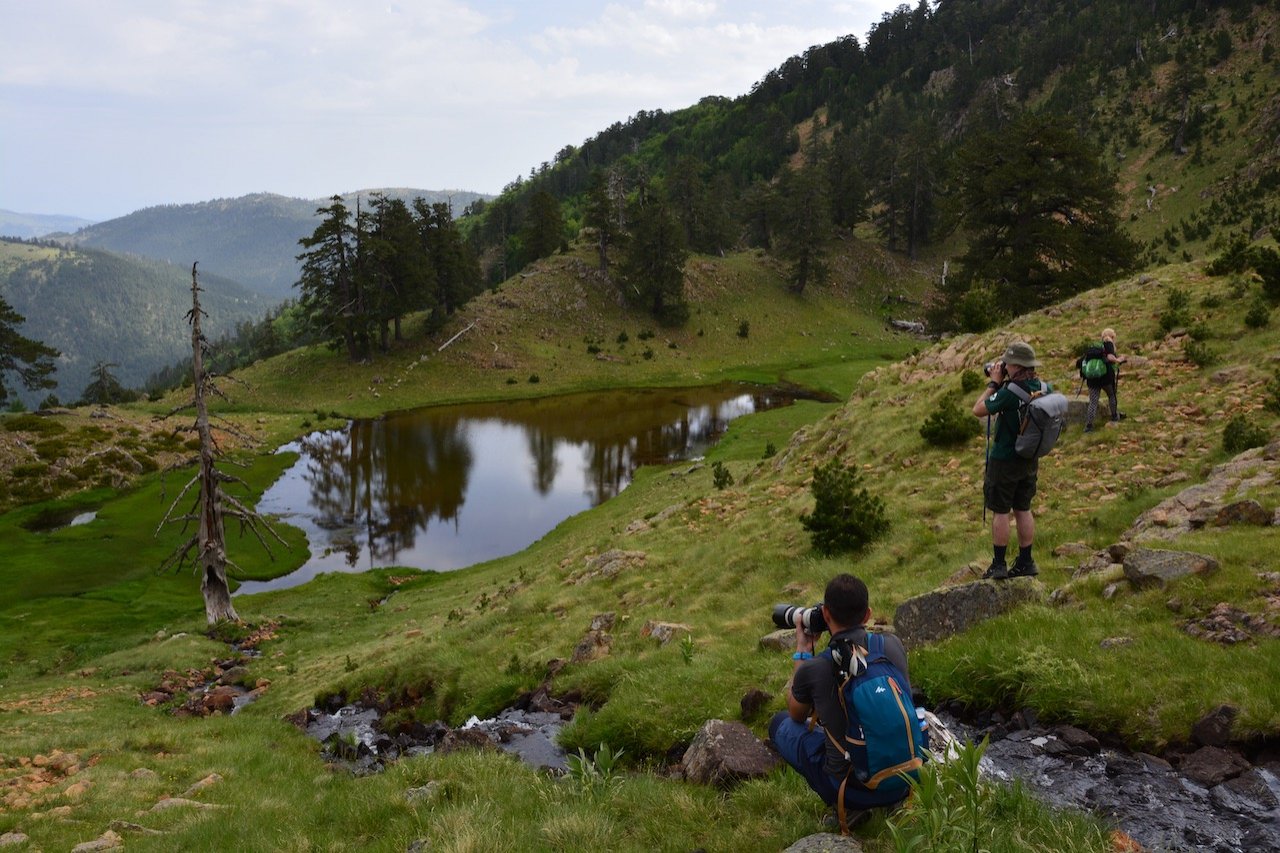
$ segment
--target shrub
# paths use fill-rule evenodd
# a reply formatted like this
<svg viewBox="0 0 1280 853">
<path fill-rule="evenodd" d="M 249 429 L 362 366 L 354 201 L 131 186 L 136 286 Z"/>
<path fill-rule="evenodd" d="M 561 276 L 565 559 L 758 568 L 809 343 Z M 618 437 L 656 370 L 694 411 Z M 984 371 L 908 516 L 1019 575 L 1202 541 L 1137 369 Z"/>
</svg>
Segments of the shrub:
<svg viewBox="0 0 1280 853">
<path fill-rule="evenodd" d="M 734 484 L 734 479 L 731 473 L 722 461 L 717 461 L 712 465 L 713 483 L 716 489 L 721 490 Z"/>
<path fill-rule="evenodd" d="M 1184 340 L 1183 351 L 1184 357 L 1190 362 L 1202 368 L 1211 364 L 1217 357 L 1207 344 L 1202 341 L 1189 337 Z"/>
<path fill-rule="evenodd" d="M 1265 388 L 1264 407 L 1266 410 L 1275 414 L 1280 414 L 1280 369 L 1277 369 L 1272 378 L 1267 383 Z"/>
<path fill-rule="evenodd" d="M 642 354 L 643 358 L 646 360 L 651 360 L 654 356 L 654 350 L 650 347 L 646 347 Z"/>
<path fill-rule="evenodd" d="M 66 432 L 66 427 L 53 418 L 31 414 L 20 414 L 15 416 L 0 419 L 5 430 L 12 432 L 22 431 L 47 436 L 59 435 Z"/>
<path fill-rule="evenodd" d="M 937 408 L 925 420 L 919 431 L 923 439 L 931 445 L 939 447 L 958 445 L 967 441 L 979 432 L 979 422 L 972 415 L 962 410 L 953 397 L 949 395 L 941 400 Z"/>
<path fill-rule="evenodd" d="M 652 339 L 655 334 L 652 330 L 648 329 L 644 329 L 637 334 L 637 338 L 642 341 Z"/>
<path fill-rule="evenodd" d="M 1269 323 L 1271 307 L 1267 300 L 1260 295 L 1253 303 L 1245 315 L 1244 320 L 1246 326 L 1251 329 L 1258 329 L 1266 327 Z"/>
<path fill-rule="evenodd" d="M 815 469 L 811 488 L 815 498 L 814 512 L 801 515 L 801 523 L 811 534 L 813 547 L 822 554 L 832 554 L 860 549 L 886 532 L 889 526 L 883 499 L 869 494 L 865 487 L 861 487 L 861 473 L 854 467 L 846 466 L 834 459 Z"/>
<path fill-rule="evenodd" d="M 767 442 L 762 458 L 767 459 L 773 457 L 777 452 L 776 445 L 772 442 Z"/>
<path fill-rule="evenodd" d="M 739 324 L 737 334 L 738 338 L 747 339 L 749 336 L 750 328 L 750 324 L 748 320 L 742 320 Z"/>
<path fill-rule="evenodd" d="M 626 344 L 629 340 L 629 336 L 625 330 L 618 334 L 616 341 L 619 345 Z"/>
<path fill-rule="evenodd" d="M 1234 416 L 1223 428 L 1223 449 L 1230 454 L 1235 454 L 1254 447 L 1265 446 L 1269 440 L 1269 433 L 1265 428 L 1252 422 L 1242 414 Z"/>
<path fill-rule="evenodd" d="M 540 378 L 538 374 L 530 374 L 527 381 L 531 384 L 536 384 L 540 382 Z"/>
<path fill-rule="evenodd" d="M 960 383 L 962 393 L 969 394 L 983 386 L 984 382 L 983 377 L 975 370 L 964 370 L 960 375 Z"/>
<path fill-rule="evenodd" d="M 1160 316 L 1159 323 L 1162 332 L 1167 333 L 1176 328 L 1188 326 L 1192 321 L 1189 309 L 1189 298 L 1186 292 L 1178 289 L 1172 289 L 1167 296 L 1166 308 Z"/>
</svg>

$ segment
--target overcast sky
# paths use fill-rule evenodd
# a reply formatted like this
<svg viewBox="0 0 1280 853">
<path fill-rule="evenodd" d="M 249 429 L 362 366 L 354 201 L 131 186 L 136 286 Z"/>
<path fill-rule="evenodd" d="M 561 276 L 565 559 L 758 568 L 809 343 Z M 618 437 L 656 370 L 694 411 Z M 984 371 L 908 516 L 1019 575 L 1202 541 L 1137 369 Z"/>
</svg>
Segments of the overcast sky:
<svg viewBox="0 0 1280 853">
<path fill-rule="evenodd" d="M 788 57 L 851 32 L 864 42 L 868 28 L 897 2 L 867 0 L 381 0 L 0 0 L 0 208 L 21 212 L 76 215 L 100 221 L 156 204 L 195 202 L 265 191 L 308 198 L 375 186 L 495 192 L 555 154 L 644 109 L 678 110 L 707 95 L 739 96 Z"/>
</svg>

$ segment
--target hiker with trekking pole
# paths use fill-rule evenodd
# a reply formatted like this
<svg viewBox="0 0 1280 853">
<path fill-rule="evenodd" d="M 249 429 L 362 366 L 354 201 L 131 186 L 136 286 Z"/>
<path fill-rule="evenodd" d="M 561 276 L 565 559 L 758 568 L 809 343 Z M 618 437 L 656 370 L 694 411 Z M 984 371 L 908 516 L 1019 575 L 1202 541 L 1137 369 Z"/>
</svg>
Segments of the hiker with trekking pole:
<svg viewBox="0 0 1280 853">
<path fill-rule="evenodd" d="M 1128 360 L 1117 355 L 1115 340 L 1116 332 L 1109 327 L 1102 332 L 1101 341 L 1088 347 L 1076 362 L 1083 384 L 1088 384 L 1089 398 L 1086 413 L 1085 433 L 1093 431 L 1093 423 L 1097 412 L 1101 392 L 1105 390 L 1108 397 L 1111 423 L 1118 422 L 1126 416 L 1119 411 L 1117 394 L 1119 365 Z"/>
</svg>

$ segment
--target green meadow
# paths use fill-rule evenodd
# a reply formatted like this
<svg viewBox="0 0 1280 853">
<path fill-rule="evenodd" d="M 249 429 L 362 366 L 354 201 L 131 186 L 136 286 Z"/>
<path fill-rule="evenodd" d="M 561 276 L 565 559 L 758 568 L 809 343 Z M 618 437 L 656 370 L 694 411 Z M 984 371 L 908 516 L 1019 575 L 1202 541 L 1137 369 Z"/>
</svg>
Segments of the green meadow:
<svg viewBox="0 0 1280 853">
<path fill-rule="evenodd" d="M 1109 577 L 1072 577 L 1081 558 L 1054 555 L 1064 544 L 1100 549 L 1120 539 L 1137 516 L 1227 461 L 1222 428 L 1237 413 L 1274 435 L 1277 419 L 1266 406 L 1277 332 L 1243 324 L 1256 283 L 1206 276 L 1198 264 L 1172 266 L 1113 284 L 985 334 L 929 344 L 886 331 L 884 295 L 922 293 L 926 275 L 854 245 L 830 288 L 787 296 L 776 273 L 745 256 L 690 262 L 692 318 L 682 330 L 665 330 L 625 312 L 577 271 L 590 262 L 586 253 L 553 257 L 462 311 L 435 340 L 418 339 L 373 363 L 353 366 L 323 347 L 287 354 L 245 370 L 225 412 L 269 439 L 240 475 L 258 492 L 289 462 L 269 445 L 340 418 L 463 400 L 536 396 L 595 388 L 701 384 L 729 378 L 791 382 L 837 395 L 841 403 L 808 402 L 738 420 L 702 465 L 644 468 L 618 497 L 566 521 L 520 554 L 437 575 L 405 568 L 326 576 L 298 588 L 237 598 L 238 613 L 251 625 L 276 625 L 245 679 L 266 689 L 234 717 L 179 718 L 139 700 L 171 670 L 201 669 L 231 653 L 204 625 L 197 577 L 156 571 L 180 533 L 155 529 L 186 476 L 147 474 L 130 490 L 69 493 L 57 506 L 97 508 L 91 524 L 41 533 L 22 526 L 52 506 L 29 505 L 0 516 L 0 831 L 23 831 L 39 849 L 67 849 L 126 822 L 164 833 L 121 832 L 129 849 L 402 850 L 421 838 L 434 850 L 777 850 L 820 829 L 821 804 L 790 771 L 721 792 L 667 778 L 670 760 L 708 718 L 740 719 L 739 699 L 753 688 L 773 694 L 767 712 L 749 722 L 761 736 L 768 713 L 783 708 L 789 658 L 760 648 L 775 602 L 813 603 L 832 573 L 851 570 L 869 582 L 876 619 L 890 623 L 896 606 L 991 558 L 980 498 L 984 438 L 942 450 L 920 438 L 923 420 L 942 406 L 972 407 L 961 381 L 1016 336 L 1031 342 L 1046 365 L 1041 374 L 1073 393 L 1076 347 L 1112 325 L 1130 361 L 1120 379 L 1124 423 L 1086 435 L 1075 426 L 1041 468 L 1036 559 L 1057 603 L 1026 607 L 939 644 L 911 650 L 912 680 L 934 702 L 958 698 L 975 708 L 1035 708 L 1043 721 L 1067 721 L 1147 751 L 1186 741 L 1191 723 L 1223 701 L 1239 706 L 1238 737 L 1273 736 L 1280 727 L 1275 638 L 1226 647 L 1187 635 L 1182 623 L 1221 602 L 1260 612 L 1276 584 L 1265 579 L 1275 528 L 1208 529 L 1161 545 L 1214 555 L 1221 571 L 1162 591 L 1108 593 Z M 584 700 L 562 740 L 591 770 L 548 778 L 494 753 L 404 759 L 363 778 L 325 765 L 319 746 L 283 718 L 332 695 L 381 701 L 402 719 L 462 721 L 498 712 L 554 672 L 552 690 Z M 990 850 L 1109 850 L 1105 828 L 1091 819 L 1046 810 L 1019 789 L 975 791 L 943 779 L 933 815 L 972 802 Z M 812 507 L 812 469 L 833 458 L 859 466 L 891 518 L 889 534 L 858 554 L 829 558 L 814 553 L 798 516 Z M 278 524 L 291 546 L 269 559 L 254 540 L 232 537 L 231 554 L 247 579 L 285 573 L 303 560 L 300 536 Z M 1161 327 L 1173 291 L 1185 294 L 1189 319 L 1210 355 L 1203 367 L 1187 360 L 1183 336 Z M 608 655 L 562 665 L 600 613 L 616 614 Z M 78 757 L 78 771 L 36 788 L 31 761 L 59 750 Z M 867 850 L 895 850 L 893 832 L 880 817 L 858 831 Z M 687 637 L 662 645 L 641 632 L 651 619 L 688 625 Z M 190 797 L 207 805 L 149 811 L 214 773 L 221 778 Z M 613 548 L 632 553 L 623 569 L 606 577 L 591 560 Z M 1258 475 L 1247 495 L 1274 508 L 1280 484 Z M 735 483 L 717 490 L 710 466 L 723 462 Z M 168 409 L 173 400 L 136 408 L 140 415 Z M 904 814 L 899 832 L 927 833 Z M 602 744 L 622 759 L 604 767 Z M 434 782 L 429 798 L 405 794 Z"/>
</svg>

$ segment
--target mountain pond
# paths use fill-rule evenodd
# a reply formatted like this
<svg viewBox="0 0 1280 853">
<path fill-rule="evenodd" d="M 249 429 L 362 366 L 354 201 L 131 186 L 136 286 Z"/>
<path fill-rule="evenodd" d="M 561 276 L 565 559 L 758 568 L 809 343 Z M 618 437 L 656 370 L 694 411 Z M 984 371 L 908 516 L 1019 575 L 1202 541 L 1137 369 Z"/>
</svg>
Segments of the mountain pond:
<svg viewBox="0 0 1280 853">
<path fill-rule="evenodd" d="M 301 457 L 263 495 L 256 508 L 304 530 L 312 554 L 301 568 L 277 579 L 241 583 L 236 595 L 292 587 L 327 572 L 357 572 L 396 565 L 444 572 L 518 552 L 546 534 L 565 519 L 615 496 L 629 483 L 639 465 L 669 463 L 698 457 L 717 441 L 734 418 L 817 397 L 795 388 L 770 388 L 736 383 L 697 388 L 606 391 L 527 400 L 434 407 L 346 423 L 342 428 L 313 432 L 279 450 L 297 452 Z"/>
</svg>

